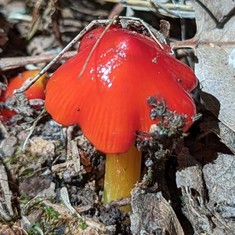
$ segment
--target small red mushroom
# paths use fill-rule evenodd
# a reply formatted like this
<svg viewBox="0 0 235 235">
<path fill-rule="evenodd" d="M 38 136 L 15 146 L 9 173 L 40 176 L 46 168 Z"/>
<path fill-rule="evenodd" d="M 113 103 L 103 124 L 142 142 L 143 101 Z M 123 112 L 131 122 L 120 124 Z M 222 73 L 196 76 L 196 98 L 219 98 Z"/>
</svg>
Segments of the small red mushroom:
<svg viewBox="0 0 235 235">
<path fill-rule="evenodd" d="M 130 196 L 130 191 L 138 180 L 140 176 L 141 154 L 134 146 L 137 131 L 149 131 L 151 124 L 160 122 L 161 118 L 154 120 L 150 118 L 150 108 L 147 102 L 148 97 L 154 96 L 159 100 L 164 100 L 168 109 L 185 116 L 185 125 L 183 129 L 185 132 L 193 123 L 192 117 L 196 114 L 195 105 L 190 93 L 197 85 L 197 80 L 191 69 L 160 48 L 158 44 L 151 38 L 135 32 L 117 27 L 111 27 L 104 35 L 86 63 L 85 63 L 97 39 L 105 28 L 101 27 L 87 33 L 81 41 L 81 46 L 77 54 L 61 66 L 53 75 L 47 84 L 45 104 L 46 109 L 56 121 L 66 126 L 74 124 L 79 124 L 84 134 L 96 148 L 106 154 L 106 164 L 104 190 L 104 203 Z"/>
<path fill-rule="evenodd" d="M 35 76 L 39 73 L 39 70 L 29 70 L 21 73 L 11 79 L 8 85 L 6 90 L 2 92 L 0 99 L 1 102 L 6 102 L 7 99 L 12 98 L 13 98 L 14 94 L 13 95 L 14 90 L 19 88 L 23 85 L 26 80 Z M 44 101 L 45 95 L 45 87 L 48 80 L 48 75 L 44 74 L 27 90 L 24 93 L 26 97 L 28 100 L 37 99 L 43 99 Z M 5 121 L 9 120 L 8 119 L 16 114 L 16 111 L 10 110 L 5 108 L 1 110 L 0 111 L 0 120 Z"/>
<path fill-rule="evenodd" d="M 165 44 L 163 46 L 164 50 L 159 50 L 158 53 L 162 53 L 162 54 L 158 56 L 158 62 L 153 56 L 153 62 L 160 64 L 160 65 L 165 67 L 167 69 L 164 71 L 169 71 L 170 73 L 175 75 L 173 76 L 187 91 L 191 92 L 195 87 L 197 83 L 197 80 L 194 73 L 192 71 L 188 66 L 182 63 L 181 62 L 179 67 L 179 61 L 175 59 L 173 61 L 172 58 L 172 51 L 169 45 Z M 93 46 L 97 40 L 98 40 L 100 35 L 103 31 L 105 27 L 100 27 L 84 35 L 83 39 L 80 44 L 79 49 L 79 51 L 81 51 L 87 47 L 89 46 Z M 155 44 L 154 46 L 159 48 L 160 49 L 159 45 L 154 42 Z M 116 26 L 112 26 L 113 28 L 117 27 Z"/>
</svg>

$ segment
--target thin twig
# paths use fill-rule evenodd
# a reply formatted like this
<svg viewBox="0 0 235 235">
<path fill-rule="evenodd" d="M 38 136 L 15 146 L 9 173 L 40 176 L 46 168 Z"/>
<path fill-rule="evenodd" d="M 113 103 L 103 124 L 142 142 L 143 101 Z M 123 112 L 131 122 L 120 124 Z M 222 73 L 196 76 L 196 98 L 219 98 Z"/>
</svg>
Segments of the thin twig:
<svg viewBox="0 0 235 235">
<path fill-rule="evenodd" d="M 199 41 L 196 37 L 191 39 L 183 41 L 175 41 L 170 43 L 170 45 L 172 49 L 189 48 L 195 49 L 196 48 L 199 46 L 208 46 L 212 47 L 216 46 L 221 47 L 233 47 L 235 46 L 235 42 L 233 41 Z"/>
<path fill-rule="evenodd" d="M 117 3 L 113 8 L 109 14 L 108 17 L 108 19 L 112 19 L 114 16 L 119 15 L 120 15 L 124 8 L 122 4 L 121 3 Z"/>
<path fill-rule="evenodd" d="M 52 53 L 48 54 L 43 54 L 35 56 L 14 57 L 5 58 L 1 58 L 0 61 L 0 68 L 2 71 L 6 71 L 12 69 L 22 67 L 26 65 L 31 64 L 47 63 L 51 61 L 56 55 L 55 53 Z M 62 55 L 60 59 L 68 59 L 74 56 L 77 52 L 78 51 L 68 51 Z"/>
<path fill-rule="evenodd" d="M 152 37 L 162 50 L 164 50 L 164 48 L 162 44 L 163 41 L 161 40 L 160 42 L 159 40 L 155 35 L 151 29 L 153 29 L 153 27 L 149 25 L 145 22 L 141 20 L 140 21 L 143 25 L 147 29 L 149 33 Z M 162 36 L 163 38 L 163 35 Z"/>
<path fill-rule="evenodd" d="M 125 5 L 133 6 L 144 7 L 151 8 L 152 6 L 152 1 L 140 0 L 127 0 L 123 1 L 119 0 L 103 0 L 106 2 L 118 3 L 122 3 L 125 7 Z M 179 4 L 178 7 L 181 10 L 189 11 L 193 11 L 193 6 L 191 5 Z M 160 5 L 164 6 L 166 8 L 171 9 L 175 9 L 175 4 L 169 3 L 164 3 Z"/>
<path fill-rule="evenodd" d="M 129 22 L 130 24 L 133 23 L 138 22 L 144 26 L 147 30 L 149 34 L 159 46 L 160 48 L 164 50 L 164 48 L 162 44 L 166 44 L 166 41 L 164 37 L 160 32 L 155 29 L 150 25 L 141 19 L 140 18 L 132 17 L 127 17 L 119 16 L 120 21 L 124 20 L 123 21 L 126 23 L 123 25 L 127 25 Z"/>
<path fill-rule="evenodd" d="M 108 25 L 106 26 L 104 30 L 100 35 L 98 39 L 91 50 L 83 66 L 78 78 L 82 78 L 81 77 L 83 74 L 91 57 L 97 47 L 104 35 L 108 30 L 117 18 L 119 16 L 114 16 L 110 21 Z"/>
<path fill-rule="evenodd" d="M 108 23 L 106 22 L 110 20 L 97 20 L 93 21 L 78 34 L 57 56 L 56 55 L 52 61 L 44 67 L 35 77 L 31 79 L 26 81 L 23 85 L 23 86 L 18 89 L 14 90 L 14 94 L 17 93 L 21 93 L 25 91 L 39 79 L 44 73 L 48 71 L 50 67 L 58 61 L 63 55 L 66 52 L 73 46 L 76 44 L 81 37 L 95 25 L 98 23 L 103 23 L 101 22 Z"/>
<path fill-rule="evenodd" d="M 162 4 L 158 3 L 154 2 L 156 1 L 151 1 L 152 5 L 155 10 L 160 9 L 164 10 L 164 11 L 170 15 L 173 15 L 174 17 L 178 17 L 178 14 L 173 12 L 173 11 L 170 10 Z"/>
<path fill-rule="evenodd" d="M 54 64 L 74 45 L 90 30 L 95 26 L 98 25 L 107 25 L 105 29 L 102 33 L 99 38 L 96 42 L 89 55 L 86 60 L 81 72 L 80 73 L 79 78 L 82 75 L 89 61 L 92 54 L 103 36 L 116 19 L 119 16 L 115 16 L 112 20 L 108 19 L 104 20 L 95 20 L 93 21 L 88 25 L 70 42 L 59 54 L 52 59 L 50 63 L 45 66 L 34 78 L 31 78 L 25 81 L 25 83 L 19 88 L 15 90 L 14 89 L 14 94 L 17 93 L 21 93 L 25 91 L 39 79 L 44 73 L 48 71 L 50 67 Z M 157 31 L 152 27 L 141 19 L 132 17 L 126 17 L 120 16 L 119 19 L 125 21 L 132 23 L 130 22 L 140 22 L 148 31 L 150 35 L 163 50 L 164 48 L 162 44 L 166 43 L 165 42 L 165 40 L 162 34 Z"/>
<path fill-rule="evenodd" d="M 29 139 L 38 123 L 46 114 L 46 110 L 44 109 L 34 122 L 32 126 L 31 125 L 30 130 L 26 138 L 22 147 L 22 151 L 24 152 L 26 148 L 27 142 L 28 144 Z"/>
</svg>

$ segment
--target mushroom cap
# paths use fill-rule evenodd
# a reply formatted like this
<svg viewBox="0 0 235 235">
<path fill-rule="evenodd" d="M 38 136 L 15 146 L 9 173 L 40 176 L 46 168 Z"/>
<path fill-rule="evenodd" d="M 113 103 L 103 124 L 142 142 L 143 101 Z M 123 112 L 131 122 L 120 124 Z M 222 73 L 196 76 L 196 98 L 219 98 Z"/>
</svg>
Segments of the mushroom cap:
<svg viewBox="0 0 235 235">
<path fill-rule="evenodd" d="M 10 98 L 13 98 L 14 94 L 14 90 L 20 88 L 24 83 L 27 79 L 35 77 L 35 76 L 41 71 L 36 69 L 34 70 L 30 70 L 24 71 L 11 79 L 10 80 L 6 90 L 3 91 L 0 98 L 0 101 L 3 102 Z M 48 80 L 48 76 L 45 74 L 43 74 L 31 87 L 24 92 L 25 95 L 28 100 L 37 99 L 44 99 L 45 97 L 45 87 Z M 5 121 L 6 121 L 11 117 L 16 114 L 16 112 L 11 110 L 6 109 L 2 109 L 0 112 L 0 120 Z"/>
<path fill-rule="evenodd" d="M 150 115 L 151 108 L 147 103 L 147 98 L 154 95 L 159 100 L 165 100 L 167 107 L 171 110 L 186 116 L 185 130 L 189 128 L 193 123 L 192 118 L 196 112 L 195 105 L 191 96 L 188 92 L 192 90 L 197 84 L 197 80 L 191 70 L 171 56 L 165 53 L 151 38 L 135 32 L 124 29 L 113 27 L 106 32 L 95 49 L 86 65 L 85 62 L 96 41 L 91 37 L 84 37 L 81 42 L 81 47 L 77 55 L 76 55 L 65 63 L 53 74 L 46 87 L 46 93 L 45 106 L 47 110 L 57 122 L 66 126 L 74 124 L 79 124 L 84 134 L 97 149 L 105 153 L 123 153 L 128 151 L 136 136 L 136 131 L 149 131 L 151 124 L 155 123 L 160 120 L 151 120 Z M 90 34 L 98 35 L 97 30 L 102 31 L 99 29 L 94 29 Z M 182 68 L 183 78 L 179 81 L 179 73 Z M 86 66 L 84 71 L 80 78 L 79 75 L 84 66 Z M 178 67 L 176 71 L 173 68 Z"/>
<path fill-rule="evenodd" d="M 10 80 L 6 90 L 3 92 L 1 96 L 3 100 L 6 100 L 8 98 L 12 98 L 14 94 L 14 90 L 20 88 L 27 79 L 35 77 L 40 71 L 41 70 L 26 70 L 28 71 L 23 71 L 23 72 L 14 77 Z M 45 94 L 44 89 L 48 80 L 48 78 L 46 74 L 44 74 L 28 89 L 24 92 L 28 100 L 33 99 L 43 99 L 45 98 Z"/>
<path fill-rule="evenodd" d="M 182 63 L 178 60 L 174 58 L 172 54 L 172 50 L 170 46 L 166 44 L 162 44 L 163 50 L 159 47 L 159 45 L 150 38 L 148 37 L 149 42 L 155 44 L 154 46 L 158 48 L 160 54 L 162 51 L 162 54 L 158 56 L 158 61 L 157 61 L 160 65 L 165 67 L 165 70 L 170 72 L 170 75 L 176 79 L 181 84 L 184 89 L 191 92 L 197 85 L 198 81 L 195 75 L 192 71 L 191 68 L 186 65 Z M 85 34 L 82 41 L 81 42 L 79 47 L 79 51 L 81 51 L 88 46 L 93 46 L 105 28 L 104 27 L 100 27 L 98 28 L 93 30 Z M 137 34 L 140 39 L 141 36 L 143 40 L 146 40 L 146 36 L 140 35 L 142 34 Z M 124 30 L 117 27 L 119 26 L 112 26 L 112 29 L 122 30 Z M 134 34 L 136 34 L 137 33 L 132 31 L 128 31 Z"/>
</svg>

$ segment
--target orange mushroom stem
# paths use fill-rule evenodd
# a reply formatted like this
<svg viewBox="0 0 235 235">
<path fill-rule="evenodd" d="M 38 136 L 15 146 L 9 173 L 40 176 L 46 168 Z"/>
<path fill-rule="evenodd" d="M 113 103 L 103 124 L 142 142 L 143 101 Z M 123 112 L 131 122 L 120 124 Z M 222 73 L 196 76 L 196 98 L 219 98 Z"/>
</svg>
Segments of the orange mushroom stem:
<svg viewBox="0 0 235 235">
<path fill-rule="evenodd" d="M 141 151 L 137 150 L 137 148 L 132 144 L 130 148 L 126 153 L 120 154 L 106 154 L 105 173 L 104 189 L 103 198 L 103 202 L 106 204 L 117 199 L 128 198 L 130 197 L 130 191 L 139 180 L 141 171 Z"/>
<path fill-rule="evenodd" d="M 137 131 L 148 132 L 152 124 L 158 123 L 162 117 L 158 117 L 153 120 L 150 116 L 151 107 L 147 103 L 148 97 L 155 97 L 159 100 L 164 100 L 168 109 L 185 117 L 185 124 L 182 130 L 186 131 L 193 123 L 193 117 L 196 113 L 196 108 L 190 93 L 197 85 L 197 80 L 190 68 L 178 61 L 170 54 L 161 48 L 152 38 L 133 31 L 116 26 L 113 26 L 104 34 L 96 48 L 92 47 L 105 27 L 98 28 L 89 32 L 82 38 L 78 54 L 63 64 L 53 75 L 47 84 L 45 104 L 47 110 L 57 122 L 66 125 L 79 124 L 84 134 L 96 148 L 106 154 L 106 162 L 104 190 L 104 199 L 105 203 L 125 197 L 129 197 L 131 190 L 140 177 L 141 153 L 133 146 Z M 86 61 L 89 55 L 90 60 Z M 81 76 L 80 71 L 84 71 Z"/>
</svg>

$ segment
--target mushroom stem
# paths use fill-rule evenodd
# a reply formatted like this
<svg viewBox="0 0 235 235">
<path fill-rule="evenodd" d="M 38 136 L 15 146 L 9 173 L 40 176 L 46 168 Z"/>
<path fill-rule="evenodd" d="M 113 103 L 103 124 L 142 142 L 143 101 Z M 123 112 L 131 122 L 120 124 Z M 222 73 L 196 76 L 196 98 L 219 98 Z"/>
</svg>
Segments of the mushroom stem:
<svg viewBox="0 0 235 235">
<path fill-rule="evenodd" d="M 133 143 L 128 152 L 121 154 L 107 154 L 106 157 L 105 173 L 104 190 L 103 202 L 106 204 L 112 201 L 124 198 L 130 198 L 130 193 L 134 186 L 140 178 L 141 166 L 141 152 L 137 150 Z"/>
</svg>

